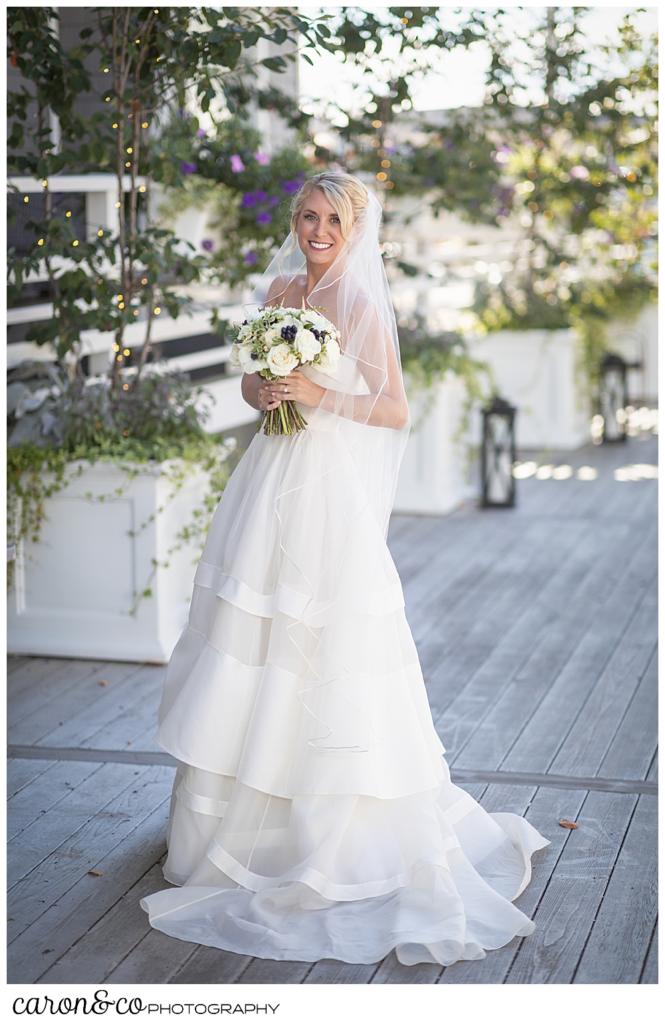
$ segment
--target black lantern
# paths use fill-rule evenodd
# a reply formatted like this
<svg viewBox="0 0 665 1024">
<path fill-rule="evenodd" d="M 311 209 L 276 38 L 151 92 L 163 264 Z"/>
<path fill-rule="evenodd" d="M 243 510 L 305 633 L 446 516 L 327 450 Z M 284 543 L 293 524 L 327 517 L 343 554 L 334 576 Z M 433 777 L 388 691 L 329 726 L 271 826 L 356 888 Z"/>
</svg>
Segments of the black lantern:
<svg viewBox="0 0 665 1024">
<path fill-rule="evenodd" d="M 622 357 L 615 353 L 606 353 L 602 361 L 601 366 L 599 393 L 599 411 L 603 421 L 603 443 L 611 443 L 627 440 L 627 415 L 626 410 L 629 403 L 627 376 L 628 365 Z"/>
<path fill-rule="evenodd" d="M 482 409 L 481 483 L 482 481 L 481 507 L 514 507 L 516 494 L 513 468 L 516 458 L 515 431 L 515 420 L 516 408 L 496 394 L 491 405 Z"/>
</svg>

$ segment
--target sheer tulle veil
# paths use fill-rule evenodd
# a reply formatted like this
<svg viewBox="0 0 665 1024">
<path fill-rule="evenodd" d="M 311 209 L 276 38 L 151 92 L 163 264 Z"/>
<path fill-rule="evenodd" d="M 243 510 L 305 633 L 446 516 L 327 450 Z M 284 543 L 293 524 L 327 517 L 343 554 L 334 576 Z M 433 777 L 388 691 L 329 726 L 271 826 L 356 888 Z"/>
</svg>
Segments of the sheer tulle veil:
<svg viewBox="0 0 665 1024">
<path fill-rule="evenodd" d="M 384 545 L 401 463 L 411 427 L 403 379 L 395 314 L 378 238 L 383 209 L 376 195 L 356 178 L 366 202 L 357 215 L 339 253 L 304 300 L 305 308 L 317 309 L 340 329 L 342 355 L 335 369 L 328 373 L 306 364 L 301 370 L 324 387 L 319 407 L 301 406 L 301 411 L 312 427 L 330 434 L 326 458 L 315 464 L 309 458 L 297 479 L 290 480 L 275 500 L 275 513 L 280 524 L 280 548 L 293 570 L 292 580 L 306 600 L 302 621 L 294 621 L 290 634 L 300 656 L 306 659 L 308 675 L 315 674 L 319 682 L 302 690 L 300 700 L 323 728 L 308 742 L 319 750 L 367 751 L 372 740 L 367 734 L 348 742 L 354 731 L 353 722 L 367 721 L 367 715 L 353 715 L 358 695 L 350 691 L 341 703 L 345 672 L 339 655 L 347 646 L 348 636 L 358 634 L 353 610 L 363 586 L 357 575 L 359 545 L 378 543 L 368 533 L 380 531 Z M 287 307 L 284 297 L 296 277 L 306 281 L 306 258 L 292 229 L 256 283 L 246 308 L 249 313 L 269 302 Z M 307 517 L 308 497 L 329 476 L 344 495 L 344 522 L 329 523 L 326 528 Z M 318 543 L 328 548 L 330 573 L 314 570 L 302 553 L 313 551 Z M 375 599 L 379 605 L 396 597 L 379 586 Z M 307 444 L 307 438 L 297 435 L 286 442 Z M 267 438 L 269 443 L 284 443 L 284 437 Z M 308 635 L 303 643 L 303 623 Z"/>
</svg>

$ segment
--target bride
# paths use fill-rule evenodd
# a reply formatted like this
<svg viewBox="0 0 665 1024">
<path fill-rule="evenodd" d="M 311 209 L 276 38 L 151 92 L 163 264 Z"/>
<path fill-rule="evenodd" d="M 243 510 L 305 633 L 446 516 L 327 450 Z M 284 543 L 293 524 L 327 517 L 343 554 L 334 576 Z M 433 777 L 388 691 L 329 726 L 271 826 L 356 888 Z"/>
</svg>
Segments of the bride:
<svg viewBox="0 0 665 1024">
<path fill-rule="evenodd" d="M 415 644 L 406 619 L 401 582 L 385 541 L 400 463 L 410 428 L 395 318 L 379 246 L 380 202 L 356 176 L 329 170 L 310 177 L 293 199 L 290 233 L 256 286 L 255 304 L 316 308 L 340 329 L 341 355 L 334 368 L 305 364 L 273 382 L 245 372 L 241 389 L 247 403 L 264 412 L 293 400 L 308 425 L 290 436 L 257 432 L 232 475 L 216 508 L 195 578 L 189 617 L 166 669 L 156 740 L 177 762 L 167 827 L 164 878 L 174 886 L 140 899 L 152 926 L 174 937 L 262 958 L 314 961 L 328 957 L 352 963 L 376 963 L 392 950 L 402 964 L 477 959 L 536 927 L 513 903 L 531 879 L 531 856 L 550 842 L 515 813 L 489 813 L 451 780 L 441 741 L 435 731 Z"/>
</svg>

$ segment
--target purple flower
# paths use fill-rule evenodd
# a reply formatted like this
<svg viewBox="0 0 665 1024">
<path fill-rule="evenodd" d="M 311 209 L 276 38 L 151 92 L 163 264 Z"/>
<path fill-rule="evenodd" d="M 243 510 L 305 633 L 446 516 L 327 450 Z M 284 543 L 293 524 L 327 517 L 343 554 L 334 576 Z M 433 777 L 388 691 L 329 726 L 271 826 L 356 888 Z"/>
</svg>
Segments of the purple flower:
<svg viewBox="0 0 665 1024">
<path fill-rule="evenodd" d="M 230 158 L 231 166 L 232 171 L 236 173 L 242 172 L 246 168 L 241 158 L 238 154 L 232 154 Z"/>
<path fill-rule="evenodd" d="M 257 260 L 257 254 L 254 250 L 250 250 L 244 254 L 244 262 L 249 265 L 255 264 Z"/>
<path fill-rule="evenodd" d="M 185 161 L 180 161 L 180 169 L 183 174 L 189 174 L 193 173 L 197 171 L 197 164 Z"/>
<path fill-rule="evenodd" d="M 262 151 L 258 151 L 253 154 L 256 162 L 262 165 L 266 165 L 270 163 L 270 156 Z"/>
<path fill-rule="evenodd" d="M 252 192 L 248 192 L 243 194 L 241 205 L 246 208 L 254 206 L 257 202 L 256 193 Z"/>
<path fill-rule="evenodd" d="M 450 139 L 446 139 L 444 142 L 444 147 L 449 150 L 455 149 L 455 145 L 454 141 Z"/>
<path fill-rule="evenodd" d="M 267 199 L 268 193 L 262 189 L 258 189 L 254 194 L 257 202 L 263 202 Z"/>
<path fill-rule="evenodd" d="M 293 193 L 297 192 L 300 187 L 300 183 L 296 180 L 288 180 L 280 183 L 282 188 L 288 193 Z"/>
<path fill-rule="evenodd" d="M 262 212 L 257 215 L 256 219 L 256 223 L 262 223 L 266 224 L 272 222 L 272 215 L 267 212 Z"/>
<path fill-rule="evenodd" d="M 214 240 L 207 238 L 202 240 L 201 247 L 208 252 L 212 252 L 214 248 Z"/>
<path fill-rule="evenodd" d="M 386 152 L 387 153 L 391 155 L 397 152 L 397 146 L 388 145 L 384 147 Z"/>
<path fill-rule="evenodd" d="M 202 138 L 202 137 L 206 137 L 207 133 L 205 129 L 201 128 L 199 128 L 196 133 L 197 137 Z"/>
<path fill-rule="evenodd" d="M 279 196 L 270 196 L 267 201 L 267 205 L 271 208 L 278 204 L 281 201 Z"/>
</svg>

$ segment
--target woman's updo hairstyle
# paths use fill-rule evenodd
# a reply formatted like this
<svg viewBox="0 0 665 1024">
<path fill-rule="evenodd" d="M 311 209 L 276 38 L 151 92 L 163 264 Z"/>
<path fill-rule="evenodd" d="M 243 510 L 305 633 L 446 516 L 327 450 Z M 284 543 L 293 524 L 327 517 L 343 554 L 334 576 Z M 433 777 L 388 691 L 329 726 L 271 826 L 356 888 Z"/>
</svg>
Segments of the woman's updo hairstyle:
<svg viewBox="0 0 665 1024">
<path fill-rule="evenodd" d="M 339 216 L 342 236 L 346 239 L 350 233 L 353 226 L 367 206 L 369 198 L 366 187 L 357 177 L 342 171 L 322 171 L 307 179 L 292 200 L 290 226 L 293 237 L 296 237 L 297 218 L 312 190 L 317 188 L 322 191 Z"/>
</svg>

